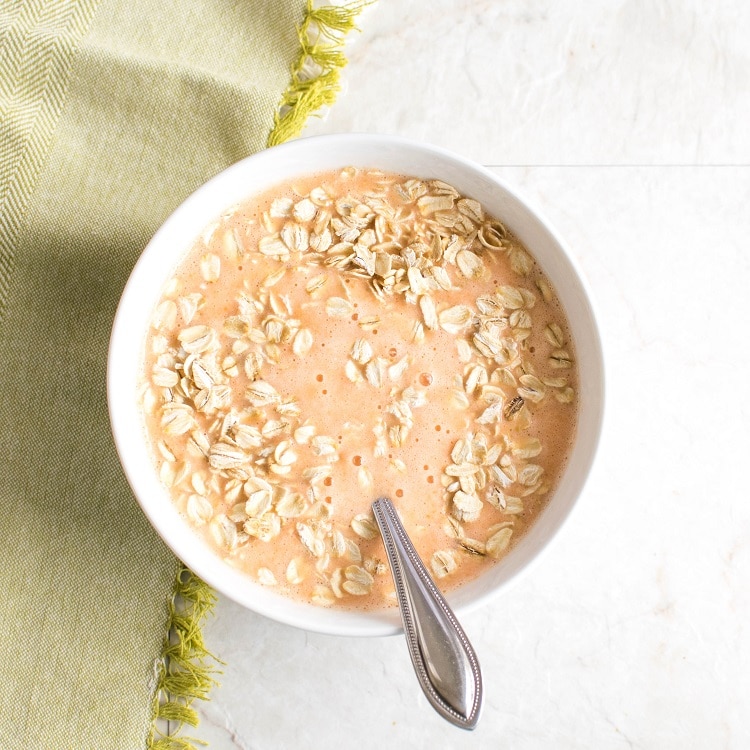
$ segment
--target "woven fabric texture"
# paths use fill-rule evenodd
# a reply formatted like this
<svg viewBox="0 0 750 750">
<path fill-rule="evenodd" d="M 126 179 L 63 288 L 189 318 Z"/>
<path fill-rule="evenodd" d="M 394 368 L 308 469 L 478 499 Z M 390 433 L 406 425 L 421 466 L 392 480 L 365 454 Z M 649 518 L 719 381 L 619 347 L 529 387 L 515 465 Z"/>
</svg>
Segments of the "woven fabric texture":
<svg viewBox="0 0 750 750">
<path fill-rule="evenodd" d="M 117 300 L 138 255 L 162 220 L 193 190 L 224 167 L 264 147 L 299 49 L 297 31 L 306 10 L 302 0 L 255 0 L 251 2 L 122 0 L 36 2 L 0 1 L 0 289 L 5 305 L 0 330 L 0 435 L 4 449 L 0 477 L 0 748 L 142 749 L 151 717 L 156 661 L 162 647 L 169 597 L 178 563 L 154 533 L 132 497 L 118 463 L 109 429 L 105 397 L 106 350 Z"/>
</svg>

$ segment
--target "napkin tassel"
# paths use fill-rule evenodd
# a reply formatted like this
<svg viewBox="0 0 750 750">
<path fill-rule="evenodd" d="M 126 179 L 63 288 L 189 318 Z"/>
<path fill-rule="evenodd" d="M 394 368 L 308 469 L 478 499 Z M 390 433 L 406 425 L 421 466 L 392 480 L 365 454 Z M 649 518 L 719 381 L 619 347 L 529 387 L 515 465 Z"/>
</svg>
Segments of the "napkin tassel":
<svg viewBox="0 0 750 750">
<path fill-rule="evenodd" d="M 216 596 L 212 589 L 188 569 L 181 565 L 177 574 L 171 595 L 168 600 L 168 617 L 162 653 L 156 665 L 156 684 L 151 722 L 146 744 L 147 750 L 194 750 L 198 740 L 179 735 L 186 725 L 194 727 L 199 723 L 198 714 L 191 705 L 196 698 L 207 700 L 212 687 L 217 684 L 213 676 L 217 672 L 215 664 L 221 662 L 205 648 L 202 629 L 205 620 L 214 608 Z"/>
<path fill-rule="evenodd" d="M 358 16 L 372 0 L 361 0 L 340 6 L 329 5 L 316 7 L 312 0 L 308 0 L 305 16 L 299 30 L 300 52 L 292 68 L 290 84 L 282 96 L 281 104 L 274 118 L 274 126 L 269 135 L 267 142 L 268 147 L 277 145 L 297 136 L 301 133 L 308 118 L 323 107 L 332 105 L 340 89 L 340 73 L 347 63 L 343 50 L 346 35 L 353 30 L 359 30 L 355 22 Z"/>
</svg>

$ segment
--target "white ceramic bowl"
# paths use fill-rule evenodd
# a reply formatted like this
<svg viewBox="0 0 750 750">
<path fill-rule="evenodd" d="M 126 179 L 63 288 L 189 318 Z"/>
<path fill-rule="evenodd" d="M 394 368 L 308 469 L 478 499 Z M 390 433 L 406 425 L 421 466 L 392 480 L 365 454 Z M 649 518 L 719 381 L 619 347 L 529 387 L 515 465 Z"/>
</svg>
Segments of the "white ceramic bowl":
<svg viewBox="0 0 750 750">
<path fill-rule="evenodd" d="M 580 373 L 579 420 L 574 448 L 562 479 L 542 515 L 508 555 L 479 578 L 447 596 L 458 615 L 489 600 L 536 559 L 563 525 L 581 492 L 595 454 L 602 424 L 604 385 L 601 344 L 588 293 L 572 257 L 547 221 L 511 188 L 486 169 L 442 149 L 389 136 L 352 134 L 301 139 L 260 153 L 235 164 L 198 189 L 165 222 L 143 252 L 123 292 L 112 330 L 108 366 L 108 401 L 113 434 L 122 465 L 137 500 L 159 534 L 181 560 L 216 589 L 247 608 L 281 622 L 317 632 L 344 635 L 387 635 L 401 631 L 398 610 L 362 612 L 320 608 L 286 598 L 257 584 L 222 561 L 186 524 L 157 478 L 136 400 L 136 386 L 149 319 L 164 285 L 204 228 L 230 207 L 291 177 L 349 166 L 376 168 L 405 175 L 442 179 L 483 204 L 486 211 L 502 220 L 533 254 L 552 283 L 566 311 L 573 334 Z"/>
</svg>

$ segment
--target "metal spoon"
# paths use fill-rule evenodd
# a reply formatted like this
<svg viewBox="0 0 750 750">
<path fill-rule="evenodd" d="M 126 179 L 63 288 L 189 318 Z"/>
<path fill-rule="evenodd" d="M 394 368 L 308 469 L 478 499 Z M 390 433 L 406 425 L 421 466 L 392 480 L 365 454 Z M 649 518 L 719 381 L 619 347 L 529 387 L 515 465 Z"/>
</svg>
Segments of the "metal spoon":
<svg viewBox="0 0 750 750">
<path fill-rule="evenodd" d="M 372 509 L 383 539 L 395 585 L 404 629 L 411 658 L 418 679 L 427 698 L 438 713 L 454 725 L 467 730 L 473 730 L 478 722 L 482 704 L 483 694 L 481 671 L 475 652 L 454 614 L 432 579 L 410 540 L 391 501 L 384 496 L 373 502 Z"/>
</svg>

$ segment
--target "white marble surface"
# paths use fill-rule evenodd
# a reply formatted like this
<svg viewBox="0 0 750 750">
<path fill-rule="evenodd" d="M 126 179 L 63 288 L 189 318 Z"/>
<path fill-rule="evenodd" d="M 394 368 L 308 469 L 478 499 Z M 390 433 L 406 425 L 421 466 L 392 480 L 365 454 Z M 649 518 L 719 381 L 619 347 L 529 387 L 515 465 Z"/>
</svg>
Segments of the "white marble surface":
<svg viewBox="0 0 750 750">
<path fill-rule="evenodd" d="M 486 703 L 483 718 L 473 735 L 451 727 L 436 715 L 421 696 L 401 638 L 359 640 L 325 637 L 280 626 L 222 599 L 206 633 L 209 644 L 226 663 L 221 686 L 201 709 L 203 721 L 196 733 L 215 750 L 283 748 L 464 748 L 737 748 L 750 748 L 750 497 L 745 476 L 750 446 L 750 340 L 750 64 L 745 40 L 750 36 L 750 7 L 742 0 L 715 2 L 622 1 L 561 3 L 535 1 L 473 2 L 382 0 L 362 21 L 364 32 L 351 44 L 347 94 L 308 133 L 365 130 L 398 133 L 442 144 L 490 166 L 539 205 L 567 239 L 594 289 L 608 365 L 607 417 L 599 459 L 571 522 L 539 564 L 491 605 L 464 619 L 485 672 Z"/>
</svg>

